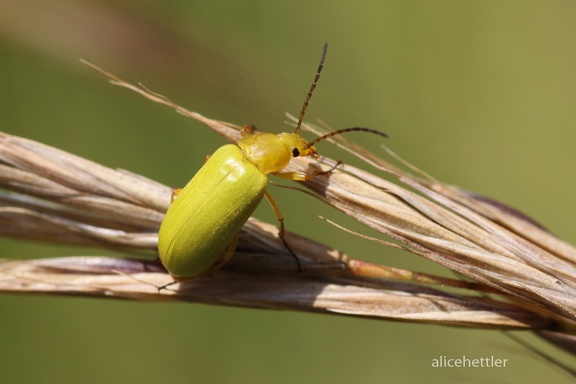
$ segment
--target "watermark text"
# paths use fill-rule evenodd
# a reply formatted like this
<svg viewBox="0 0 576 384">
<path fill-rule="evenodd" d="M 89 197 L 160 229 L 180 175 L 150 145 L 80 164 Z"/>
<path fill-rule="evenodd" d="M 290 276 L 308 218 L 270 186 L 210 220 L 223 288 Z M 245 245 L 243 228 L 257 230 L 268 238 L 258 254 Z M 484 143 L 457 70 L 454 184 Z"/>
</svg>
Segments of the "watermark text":
<svg viewBox="0 0 576 384">
<path fill-rule="evenodd" d="M 468 357 L 464 355 L 455 358 L 442 355 L 437 358 L 432 359 L 432 367 L 437 368 L 505 368 L 508 361 L 508 359 L 497 358 L 493 356 L 473 358 Z"/>
</svg>

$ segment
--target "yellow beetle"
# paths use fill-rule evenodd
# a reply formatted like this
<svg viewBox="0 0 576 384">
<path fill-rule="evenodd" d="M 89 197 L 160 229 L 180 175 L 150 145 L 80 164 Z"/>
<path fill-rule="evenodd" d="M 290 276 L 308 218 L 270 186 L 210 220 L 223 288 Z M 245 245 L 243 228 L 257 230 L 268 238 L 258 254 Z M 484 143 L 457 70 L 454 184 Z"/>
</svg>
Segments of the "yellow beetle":
<svg viewBox="0 0 576 384">
<path fill-rule="evenodd" d="M 233 253 L 237 243 L 239 231 L 254 211 L 264 196 L 271 204 L 280 223 L 280 237 L 289 251 L 294 255 L 300 271 L 300 265 L 297 257 L 285 241 L 283 218 L 277 205 L 266 190 L 269 173 L 282 178 L 303 181 L 333 171 L 317 172 L 310 174 L 299 172 L 281 172 L 289 163 L 292 157 L 318 157 L 314 144 L 329 137 L 346 132 L 357 131 L 365 131 L 387 137 L 384 133 L 374 130 L 358 127 L 339 130 L 328 134 L 310 142 L 301 137 L 299 133 L 305 111 L 322 69 L 327 47 L 325 44 L 318 69 L 301 111 L 295 132 L 275 134 L 255 131 L 252 126 L 245 126 L 241 132 L 242 138 L 235 144 L 224 145 L 215 152 L 192 179 L 183 189 L 174 191 L 173 201 L 164 218 L 159 232 L 158 247 L 160 258 L 165 267 L 175 280 L 182 280 L 198 276 L 214 270 L 226 263 Z"/>
</svg>

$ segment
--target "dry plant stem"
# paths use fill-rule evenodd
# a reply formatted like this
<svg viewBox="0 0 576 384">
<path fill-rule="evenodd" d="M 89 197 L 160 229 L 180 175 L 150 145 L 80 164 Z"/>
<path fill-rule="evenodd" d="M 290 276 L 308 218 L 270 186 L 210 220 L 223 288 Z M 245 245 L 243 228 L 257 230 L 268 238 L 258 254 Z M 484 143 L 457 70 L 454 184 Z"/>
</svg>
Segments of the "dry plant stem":
<svg viewBox="0 0 576 384">
<path fill-rule="evenodd" d="M 277 227 L 251 219 L 242 230 L 239 251 L 225 268 L 213 274 L 181 283 L 159 293 L 156 288 L 172 280 L 156 266 L 141 260 L 123 260 L 98 257 L 6 262 L 0 266 L 0 289 L 7 292 L 85 295 L 152 300 L 177 300 L 278 309 L 290 309 L 452 325 L 509 329 L 552 329 L 571 334 L 576 306 L 574 302 L 574 249 L 533 224 L 509 215 L 503 210 L 430 178 L 416 177 L 347 142 L 346 148 L 406 184 L 410 190 L 348 165 L 305 183 L 323 201 L 404 244 L 403 248 L 430 259 L 488 286 L 404 271 L 351 259 L 335 250 L 288 232 L 287 239 L 303 263 L 305 273 L 297 274 L 293 261 L 277 237 Z M 13 192 L 1 194 L 0 230 L 3 234 L 41 240 L 119 247 L 126 249 L 155 251 L 158 226 L 169 203 L 170 189 L 141 176 L 110 169 L 33 141 L 4 134 L 0 138 L 0 184 Z M 176 105 L 163 96 L 134 86 L 106 73 L 114 84 L 133 90 L 153 101 L 167 105 L 183 115 L 203 123 L 228 140 L 235 141 L 239 137 L 238 126 L 210 119 Z M 414 282 L 465 288 L 480 292 L 495 291 L 515 298 L 513 303 L 471 296 L 466 293 L 450 293 Z M 320 162 L 308 159 L 294 159 L 289 169 L 310 172 L 322 164 L 333 165 L 333 160 L 322 158 Z M 557 244 L 564 244 L 558 252 L 549 251 Z"/>
<path fill-rule="evenodd" d="M 297 273 L 293 260 L 277 237 L 277 227 L 252 219 L 244 227 L 237 253 L 226 267 L 214 274 L 182 283 L 158 292 L 157 288 L 173 280 L 158 264 L 150 261 L 96 257 L 86 257 L 15 261 L 5 260 L 0 266 L 0 290 L 5 292 L 95 296 L 144 300 L 176 300 L 277 309 L 290 309 L 432 323 L 505 329 L 546 329 L 551 324 L 546 316 L 495 300 L 447 293 L 437 289 L 423 287 L 415 282 L 472 289 L 480 287 L 466 282 L 410 272 L 350 259 L 336 250 L 287 232 L 288 240 L 303 262 L 304 274 Z M 0 233 L 30 239 L 123 248 L 127 250 L 145 250 L 155 253 L 157 242 L 157 231 L 163 215 L 169 204 L 171 189 L 138 175 L 111 169 L 34 141 L 0 133 L 0 185 L 7 191 L 0 194 Z"/>
<path fill-rule="evenodd" d="M 403 320 L 450 325 L 505 329 L 544 328 L 548 324 L 545 319 L 527 311 L 520 311 L 514 306 L 488 299 L 447 295 L 433 289 L 398 283 L 376 284 L 377 288 L 348 283 L 329 282 L 307 274 L 303 276 L 292 271 L 288 272 L 277 269 L 251 271 L 234 268 L 227 268 L 206 276 L 195 278 L 158 292 L 157 287 L 172 281 L 170 277 L 156 267 L 139 260 L 126 260 L 101 257 L 68 258 L 5 262 L 0 267 L 0 287 L 4 292 L 73 295 L 151 301 L 188 301 L 212 304 L 275 309 L 287 309 L 311 312 L 319 312 L 377 318 Z"/>
<path fill-rule="evenodd" d="M 428 178 L 418 178 L 347 142 L 346 148 L 354 148 L 353 153 L 361 158 L 370 160 L 374 165 L 425 195 L 419 195 L 388 181 L 348 165 L 342 169 L 336 170 L 329 178 L 317 177 L 303 184 L 325 197 L 325 201 L 354 218 L 405 244 L 426 257 L 464 275 L 539 306 L 546 310 L 571 319 L 576 317 L 575 283 L 576 267 L 571 261 L 576 259 L 576 249 L 528 221 L 520 219 L 515 215 L 476 199 L 457 189 Z M 165 98 L 147 93 L 145 97 L 174 108 L 181 114 L 201 122 L 232 142 L 238 138 L 236 126 L 208 119 L 176 105 Z M 303 158 L 292 161 L 289 170 L 309 171 L 316 165 L 312 160 Z M 141 93 L 147 92 L 115 77 L 113 83 Z M 547 250 L 555 245 L 559 246 L 558 253 L 552 253 Z M 333 161 L 323 159 L 329 165 L 334 165 Z M 303 128 L 312 128 L 305 124 Z"/>
</svg>

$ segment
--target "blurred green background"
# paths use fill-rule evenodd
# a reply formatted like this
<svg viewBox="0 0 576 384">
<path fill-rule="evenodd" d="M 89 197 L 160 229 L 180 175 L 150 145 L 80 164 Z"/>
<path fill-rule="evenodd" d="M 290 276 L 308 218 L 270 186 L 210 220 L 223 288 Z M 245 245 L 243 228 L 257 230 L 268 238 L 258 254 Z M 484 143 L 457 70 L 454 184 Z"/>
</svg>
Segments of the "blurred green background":
<svg viewBox="0 0 576 384">
<path fill-rule="evenodd" d="M 125 90 L 108 85 L 104 79 L 77 61 L 83 57 L 130 81 L 139 82 L 182 105 L 210 117 L 239 124 L 249 123 L 274 132 L 286 131 L 284 112 L 298 113 L 316 69 L 324 41 L 330 42 L 325 69 L 307 113 L 307 121 L 323 120 L 335 128 L 366 126 L 390 133 L 389 148 L 441 180 L 493 197 L 528 213 L 566 241 L 576 244 L 574 195 L 576 184 L 574 174 L 576 130 L 576 3 L 569 1 L 378 1 L 346 2 L 293 0 L 289 2 L 223 0 L 209 1 L 32 1 L 0 0 L 0 129 L 49 144 L 113 167 L 124 168 L 174 186 L 185 184 L 202 163 L 203 158 L 224 142 L 200 125 Z M 101 300 L 1 295 L 0 300 L 0 383 L 204 383 L 219 382 L 264 383 L 500 382 L 513 383 L 568 382 L 568 376 L 494 332 L 328 316 L 183 304 L 149 304 Z M 342 249 L 352 256 L 396 266 L 442 273 L 441 269 L 428 262 L 343 234 L 312 216 L 317 212 L 360 231 L 373 234 L 302 194 L 273 187 L 272 192 L 285 213 L 287 228 Z M 1 258 L 110 254 L 107 250 L 70 248 L 1 239 Z M 498 369 L 433 369 L 430 362 L 439 355 L 508 358 L 509 366 Z M 527 339 L 567 362 L 569 358 L 526 334 Z M 256 216 L 274 222 L 269 207 L 259 209 Z M 338 158 L 345 156 L 326 145 L 322 153 Z M 352 138 L 360 143 L 377 141 L 359 134 Z"/>
</svg>

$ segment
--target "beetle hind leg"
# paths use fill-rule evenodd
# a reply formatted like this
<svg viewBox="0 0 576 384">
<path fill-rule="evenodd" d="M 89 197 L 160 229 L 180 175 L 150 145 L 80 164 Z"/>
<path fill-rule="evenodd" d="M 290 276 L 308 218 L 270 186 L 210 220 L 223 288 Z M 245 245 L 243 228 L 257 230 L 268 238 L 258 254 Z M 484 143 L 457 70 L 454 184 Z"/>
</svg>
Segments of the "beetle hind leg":
<svg viewBox="0 0 576 384">
<path fill-rule="evenodd" d="M 226 249 L 224 255 L 219 259 L 214 262 L 206 272 L 202 273 L 202 275 L 204 275 L 212 272 L 220 268 L 229 261 L 232 256 L 233 255 L 235 250 L 238 243 L 238 234 L 236 234 Z"/>
</svg>

